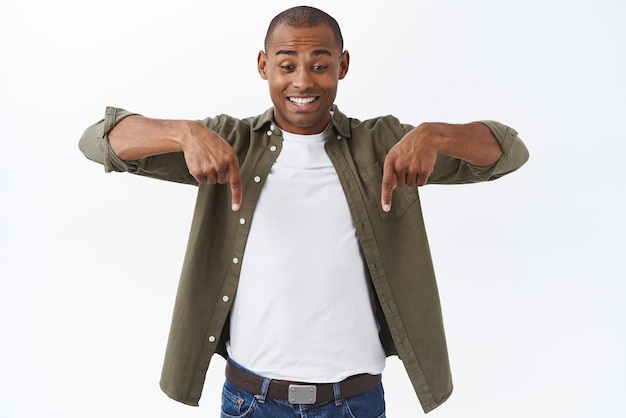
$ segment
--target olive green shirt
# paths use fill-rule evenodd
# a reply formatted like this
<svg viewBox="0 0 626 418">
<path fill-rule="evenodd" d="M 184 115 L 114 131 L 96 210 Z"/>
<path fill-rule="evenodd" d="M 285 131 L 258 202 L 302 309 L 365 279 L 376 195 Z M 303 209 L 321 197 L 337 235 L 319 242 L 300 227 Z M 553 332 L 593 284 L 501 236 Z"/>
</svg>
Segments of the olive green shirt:
<svg viewBox="0 0 626 418">
<path fill-rule="evenodd" d="M 389 213 L 383 211 L 380 203 L 383 161 L 387 153 L 413 126 L 400 123 L 395 117 L 387 116 L 364 121 L 348 118 L 333 105 L 332 125 L 325 147 L 338 175 L 348 203 L 368 270 L 378 299 L 378 318 L 381 325 L 380 339 L 387 355 L 399 355 L 425 412 L 434 409 L 448 398 L 453 389 L 439 297 L 417 189 L 413 187 L 398 188 L 393 193 L 392 207 Z M 228 339 L 229 312 L 236 293 L 248 232 L 259 196 L 271 167 L 281 151 L 282 136 L 273 119 L 273 108 L 260 115 L 241 120 L 225 115 L 204 119 L 202 123 L 217 133 L 232 146 L 239 159 L 243 191 L 242 206 L 238 212 L 231 211 L 230 185 L 199 185 L 196 206 L 177 294 L 161 379 L 161 389 L 173 399 L 193 406 L 198 405 L 210 360 L 215 353 L 226 357 L 225 343 Z M 131 113 L 121 109 L 107 108 L 105 118 L 87 129 L 80 141 L 80 148 L 88 158 L 104 165 L 106 171 L 123 171 L 164 180 L 198 185 L 187 169 L 182 152 L 164 154 L 128 162 L 120 160 L 110 148 L 107 135 L 116 124 Z M 486 167 L 473 166 L 464 161 L 440 155 L 428 183 L 455 184 L 494 180 L 519 168 L 529 159 L 527 150 L 513 129 L 493 121 L 485 121 L 504 151 L 502 157 L 493 165 Z"/>
</svg>

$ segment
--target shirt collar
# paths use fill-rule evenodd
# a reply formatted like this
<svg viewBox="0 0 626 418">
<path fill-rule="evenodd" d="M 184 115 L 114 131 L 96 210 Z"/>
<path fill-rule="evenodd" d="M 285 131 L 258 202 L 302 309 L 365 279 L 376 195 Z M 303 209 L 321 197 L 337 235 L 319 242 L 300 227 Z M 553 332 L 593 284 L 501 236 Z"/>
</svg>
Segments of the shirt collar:
<svg viewBox="0 0 626 418">
<path fill-rule="evenodd" d="M 331 120 L 331 123 L 333 127 L 342 137 L 346 138 L 350 138 L 351 136 L 350 122 L 345 114 L 344 114 L 338 110 L 337 106 L 333 104 L 332 106 L 333 116 Z"/>
<path fill-rule="evenodd" d="M 331 121 L 332 126 L 342 137 L 347 138 L 351 137 L 350 123 L 347 117 L 338 110 L 337 106 L 333 104 L 331 109 L 333 113 Z M 251 129 L 257 131 L 267 129 L 267 125 L 270 124 L 275 123 L 274 118 L 274 108 L 272 107 L 267 110 L 257 118 Z"/>
</svg>

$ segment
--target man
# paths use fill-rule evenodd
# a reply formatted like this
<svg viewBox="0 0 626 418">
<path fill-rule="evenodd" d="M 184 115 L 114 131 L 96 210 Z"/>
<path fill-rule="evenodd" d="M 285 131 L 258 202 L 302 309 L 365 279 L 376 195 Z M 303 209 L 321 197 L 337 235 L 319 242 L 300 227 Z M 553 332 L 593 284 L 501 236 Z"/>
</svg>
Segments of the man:
<svg viewBox="0 0 626 418">
<path fill-rule="evenodd" d="M 198 186 L 198 196 L 187 252 L 185 256 L 160 385 L 172 399 L 197 406 L 211 357 L 215 352 L 228 359 L 222 399 L 222 416 L 284 417 L 315 413 L 319 416 L 384 417 L 385 409 L 381 378 L 386 356 L 399 354 L 426 413 L 447 400 L 452 388 L 439 299 L 416 187 L 429 183 L 466 183 L 496 179 L 519 168 L 529 156 L 514 130 L 494 121 L 459 125 L 428 123 L 413 127 L 388 116 L 362 122 L 343 115 L 334 104 L 338 83 L 348 73 L 349 59 L 337 21 L 322 11 L 309 7 L 297 7 L 282 12 L 271 21 L 258 62 L 259 75 L 268 82 L 273 107 L 261 115 L 241 120 L 223 115 L 198 122 L 149 119 L 120 109 L 107 108 L 105 118 L 86 130 L 79 145 L 88 158 L 104 164 L 106 171 L 124 171 Z"/>
</svg>

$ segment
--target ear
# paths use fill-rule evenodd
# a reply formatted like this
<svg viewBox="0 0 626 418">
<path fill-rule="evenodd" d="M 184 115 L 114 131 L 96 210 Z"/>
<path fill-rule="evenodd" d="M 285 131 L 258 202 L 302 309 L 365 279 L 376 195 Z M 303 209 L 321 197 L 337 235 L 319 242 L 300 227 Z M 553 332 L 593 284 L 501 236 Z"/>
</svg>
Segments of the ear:
<svg viewBox="0 0 626 418">
<path fill-rule="evenodd" d="M 259 51 L 257 59 L 257 68 L 260 75 L 262 79 L 267 80 L 267 68 L 268 64 L 267 61 L 267 57 L 264 51 Z"/>
<path fill-rule="evenodd" d="M 347 50 L 342 53 L 340 60 L 340 67 L 339 80 L 343 79 L 346 75 L 348 71 L 350 59 L 349 53 Z"/>
</svg>

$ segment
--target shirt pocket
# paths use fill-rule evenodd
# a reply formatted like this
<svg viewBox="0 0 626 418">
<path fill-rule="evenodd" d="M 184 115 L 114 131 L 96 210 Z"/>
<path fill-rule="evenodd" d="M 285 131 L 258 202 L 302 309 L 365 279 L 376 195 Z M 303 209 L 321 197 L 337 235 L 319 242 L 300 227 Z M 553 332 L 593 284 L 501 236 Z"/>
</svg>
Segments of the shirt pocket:
<svg viewBox="0 0 626 418">
<path fill-rule="evenodd" d="M 376 206 L 380 217 L 383 221 L 398 218 L 405 214 L 408 209 L 418 200 L 418 193 L 416 187 L 406 186 L 393 189 L 391 209 L 388 213 L 383 210 L 381 205 L 382 181 L 383 168 L 384 158 L 359 173 L 365 185 L 365 188 L 368 195 L 368 201 Z"/>
</svg>

